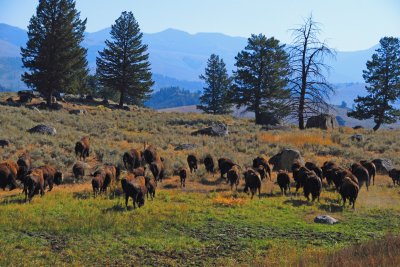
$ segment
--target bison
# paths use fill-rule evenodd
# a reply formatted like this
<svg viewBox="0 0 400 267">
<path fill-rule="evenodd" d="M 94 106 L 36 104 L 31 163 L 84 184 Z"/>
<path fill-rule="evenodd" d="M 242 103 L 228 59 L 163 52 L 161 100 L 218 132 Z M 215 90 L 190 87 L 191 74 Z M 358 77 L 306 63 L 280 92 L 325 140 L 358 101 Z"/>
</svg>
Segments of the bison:
<svg viewBox="0 0 400 267">
<path fill-rule="evenodd" d="M 357 177 L 359 186 L 360 189 L 365 182 L 367 189 L 367 191 L 370 184 L 370 179 L 368 170 L 358 163 L 355 163 L 351 165 L 351 171 L 353 174 L 353 175 Z"/>
<path fill-rule="evenodd" d="M 24 177 L 28 174 L 31 169 L 32 165 L 31 160 L 32 162 L 31 157 L 29 153 L 23 153 L 23 154 L 19 156 L 17 161 L 18 169 L 18 175 L 17 175 L 19 180 L 24 183 Z"/>
<path fill-rule="evenodd" d="M 245 181 L 245 185 L 244 192 L 246 192 L 247 193 L 250 188 L 251 195 L 251 199 L 253 199 L 254 193 L 255 195 L 258 189 L 258 196 L 261 197 L 261 192 L 260 194 L 261 188 L 261 178 L 259 174 L 255 170 L 251 169 L 247 169 L 243 174 Z"/>
<path fill-rule="evenodd" d="M 239 169 L 237 165 L 235 165 L 228 171 L 227 176 L 227 182 L 229 182 L 231 187 L 231 190 L 233 190 L 233 186 L 235 185 L 237 191 L 237 187 L 239 183 L 240 177 L 240 173 Z"/>
<path fill-rule="evenodd" d="M 78 156 L 81 161 L 83 157 L 84 162 L 88 156 L 89 158 L 90 148 L 90 137 L 82 137 L 80 141 L 76 142 L 75 147 L 75 154 L 77 158 Z"/>
<path fill-rule="evenodd" d="M 332 180 L 331 178 L 332 174 L 331 170 L 338 167 L 335 162 L 330 161 L 326 161 L 321 168 L 322 172 L 322 178 L 325 178 L 327 181 L 328 185 L 331 185 L 333 181 Z"/>
<path fill-rule="evenodd" d="M 18 167 L 15 163 L 11 162 L 2 162 L 4 163 L 0 163 L 0 186 L 4 191 L 6 187 L 10 187 L 9 188 L 10 191 L 16 188 L 17 186 L 16 181 L 18 169 Z"/>
<path fill-rule="evenodd" d="M 266 173 L 267 174 L 268 174 L 270 180 L 272 180 L 271 169 L 270 165 L 268 164 L 268 160 L 263 156 L 258 156 L 257 158 L 253 159 L 253 163 L 252 167 L 256 169 L 257 167 L 258 169 L 261 164 L 263 166 Z M 265 178 L 265 175 L 264 176 Z"/>
<path fill-rule="evenodd" d="M 160 181 L 161 183 L 164 177 L 164 165 L 162 161 L 160 160 L 153 162 L 150 165 L 150 170 L 152 173 L 154 178 L 157 182 Z"/>
<path fill-rule="evenodd" d="M 136 168 L 132 170 L 132 174 L 134 174 L 134 176 L 145 176 L 145 174 L 146 168 L 144 167 L 140 167 Z"/>
<path fill-rule="evenodd" d="M 144 146 L 144 150 L 142 154 L 142 156 L 144 160 L 147 164 L 151 165 L 151 163 L 157 161 L 161 161 L 161 159 L 158 154 L 156 148 L 151 145 L 150 145 L 146 147 L 146 143 Z"/>
<path fill-rule="evenodd" d="M 61 184 L 63 179 L 63 173 L 57 170 L 52 166 L 48 165 L 45 165 L 38 168 L 42 170 L 44 181 L 44 188 L 45 190 L 47 186 L 49 186 L 49 190 L 47 191 L 51 191 L 53 188 L 53 186 L 54 184 L 59 185 Z"/>
<path fill-rule="evenodd" d="M 297 166 L 292 166 L 293 176 L 293 180 L 295 181 L 296 187 L 296 194 L 300 188 L 304 187 L 305 184 L 308 176 L 312 172 L 305 167 L 303 166 L 297 169 L 298 166 L 296 165 Z M 295 167 L 297 168 L 294 168 Z"/>
<path fill-rule="evenodd" d="M 372 180 L 374 186 L 374 184 L 375 178 L 377 170 L 375 164 L 372 162 L 365 160 L 363 160 L 359 162 L 363 167 L 367 169 L 369 174 L 370 180 Z"/>
<path fill-rule="evenodd" d="M 212 156 L 208 154 L 204 157 L 203 162 L 205 166 L 207 172 L 210 173 L 214 173 L 214 160 Z"/>
<path fill-rule="evenodd" d="M 155 197 L 156 190 L 157 186 L 157 182 L 153 179 L 149 178 L 151 177 L 146 176 L 145 179 L 145 183 L 147 190 L 147 200 L 149 196 L 149 193 L 152 201 Z"/>
<path fill-rule="evenodd" d="M 290 193 L 290 179 L 289 175 L 286 171 L 282 171 L 282 170 L 278 172 L 277 177 L 277 182 L 281 190 L 281 194 L 284 195 L 286 195 L 288 189 Z"/>
<path fill-rule="evenodd" d="M 183 169 L 180 170 L 179 173 L 181 187 L 185 187 L 185 183 L 187 176 L 187 170 L 183 168 Z"/>
<path fill-rule="evenodd" d="M 105 187 L 104 186 L 106 174 L 104 169 L 100 168 L 101 169 L 96 170 L 94 174 L 93 173 L 94 178 L 92 180 L 92 185 L 93 193 L 94 197 L 95 197 L 103 192 Z"/>
<path fill-rule="evenodd" d="M 198 167 L 197 165 L 197 161 L 198 161 L 196 156 L 192 154 L 190 154 L 189 156 L 188 154 L 187 161 L 190 171 L 190 173 L 196 172 Z"/>
<path fill-rule="evenodd" d="M 85 175 L 85 167 L 83 163 L 81 162 L 76 162 L 73 166 L 72 171 L 74 175 L 75 179 L 83 179 L 83 178 Z"/>
<path fill-rule="evenodd" d="M 307 199 L 309 202 L 309 195 L 311 194 L 313 203 L 316 200 L 314 199 L 318 199 L 318 203 L 322 189 L 322 183 L 320 178 L 316 175 L 314 171 L 311 171 L 307 173 L 307 175 L 306 180 L 304 186 L 304 195 Z"/>
<path fill-rule="evenodd" d="M 142 152 L 139 151 L 135 149 L 131 149 L 123 154 L 123 158 L 124 166 L 126 170 L 131 171 L 134 169 L 139 168 L 142 164 Z"/>
<path fill-rule="evenodd" d="M 353 209 L 355 208 L 355 203 L 358 195 L 359 189 L 359 188 L 358 184 L 354 182 L 354 180 L 349 177 L 345 177 L 341 186 L 339 192 L 342 198 L 343 202 L 343 207 L 345 206 L 346 200 L 347 199 L 349 199 L 349 202 Z"/>
<path fill-rule="evenodd" d="M 218 166 L 220 171 L 221 179 L 223 179 L 225 174 L 235 165 L 236 165 L 232 160 L 225 158 L 219 158 L 218 161 Z"/>
<path fill-rule="evenodd" d="M 25 181 L 26 181 L 24 186 L 25 196 L 25 202 L 29 201 L 30 202 L 35 194 L 40 194 L 42 197 L 45 193 L 45 189 L 44 187 L 45 183 L 42 169 L 40 168 L 35 168 L 30 171 L 29 174 L 25 177 Z"/>
<path fill-rule="evenodd" d="M 389 173 L 389 177 L 392 178 L 394 186 L 397 184 L 398 185 L 400 185 L 400 170 L 393 168 L 395 169 L 390 170 Z"/>
<path fill-rule="evenodd" d="M 125 202 L 127 210 L 128 208 L 128 203 L 129 197 L 131 197 L 133 201 L 133 207 L 136 208 L 136 204 L 140 207 L 144 205 L 145 201 L 144 195 L 148 193 L 147 192 L 145 177 L 141 176 L 135 177 L 132 173 L 128 173 L 126 177 L 127 178 L 121 179 L 121 183 L 123 190 L 125 194 Z"/>
<path fill-rule="evenodd" d="M 310 162 L 306 162 L 305 165 L 306 168 L 310 170 L 315 172 L 318 177 L 322 180 L 323 178 L 323 172 L 321 168 L 319 167 L 314 163 Z"/>
</svg>

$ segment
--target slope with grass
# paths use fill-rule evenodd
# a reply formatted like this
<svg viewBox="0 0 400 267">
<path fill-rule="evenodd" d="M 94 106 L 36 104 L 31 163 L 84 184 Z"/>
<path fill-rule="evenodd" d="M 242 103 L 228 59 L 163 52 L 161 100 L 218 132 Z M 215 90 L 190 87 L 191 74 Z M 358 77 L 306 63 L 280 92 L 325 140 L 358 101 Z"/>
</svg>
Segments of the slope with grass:
<svg viewBox="0 0 400 267">
<path fill-rule="evenodd" d="M 273 175 L 273 181 L 263 181 L 261 198 L 250 199 L 243 191 L 243 180 L 237 192 L 231 192 L 229 186 L 216 175 L 206 174 L 203 165 L 196 174 L 189 175 L 186 187 L 180 188 L 176 170 L 185 166 L 187 153 L 195 153 L 200 157 L 210 152 L 215 157 L 229 157 L 242 166 L 249 166 L 255 156 L 262 154 L 272 156 L 283 148 L 295 148 L 300 150 L 306 159 L 321 164 L 330 158 L 344 166 L 354 161 L 382 157 L 390 158 L 396 166 L 400 166 L 398 130 L 374 132 L 361 130 L 365 138 L 363 142 L 352 142 L 349 137 L 356 132 L 348 128 L 327 132 L 316 130 L 280 132 L 264 132 L 250 120 L 223 116 L 211 116 L 202 114 L 160 113 L 146 109 L 134 108 L 130 111 L 112 110 L 100 105 L 88 105 L 75 102 L 62 104 L 68 109 L 85 108 L 89 114 L 78 116 L 69 114 L 65 110 L 54 112 L 33 110 L 23 107 L 0 106 L 0 138 L 10 140 L 11 145 L 1 150 L 1 158 L 15 160 L 22 151 L 30 151 L 35 167 L 48 162 L 63 170 L 66 183 L 41 197 L 35 196 L 31 204 L 24 204 L 21 190 L 0 192 L 0 265 L 107 265 L 216 266 L 311 265 L 334 265 L 338 257 L 362 257 L 356 244 L 368 244 L 373 247 L 378 245 L 364 243 L 383 238 L 388 239 L 387 233 L 394 234 L 389 244 L 394 244 L 400 228 L 400 196 L 398 187 L 393 187 L 389 177 L 378 175 L 376 184 L 367 192 L 365 186 L 361 189 L 355 210 L 341 206 L 338 194 L 331 189 L 324 189 L 319 203 L 308 203 L 302 195 L 281 196 Z M 155 145 L 166 160 L 167 178 L 160 184 L 154 201 L 148 200 L 143 208 L 126 210 L 119 183 L 113 186 L 107 194 L 93 199 L 88 175 L 84 181 L 73 181 L 71 170 L 75 160 L 74 143 L 84 135 L 91 135 L 92 152 L 88 160 L 88 174 L 100 164 L 108 162 L 122 165 L 122 153 L 131 148 L 142 148 L 143 141 Z M 225 137 L 190 136 L 191 132 L 214 122 L 221 121 L 229 125 L 230 135 Z M 57 129 L 56 136 L 31 135 L 25 131 L 37 124 L 47 124 Z M 314 216 L 328 213 L 340 220 L 339 224 L 330 226 L 313 223 Z M 175 151 L 175 145 L 190 142 L 199 146 L 196 150 Z M 376 264 L 393 265 L 399 258 L 387 256 L 387 261 L 378 261 L 382 256 L 376 255 Z M 369 263 L 374 267 L 374 255 L 369 251 Z M 354 252 L 343 253 L 350 246 Z M 9 95 L 4 94 L 0 99 L 5 100 Z M 392 245 L 393 251 L 399 246 Z"/>
</svg>

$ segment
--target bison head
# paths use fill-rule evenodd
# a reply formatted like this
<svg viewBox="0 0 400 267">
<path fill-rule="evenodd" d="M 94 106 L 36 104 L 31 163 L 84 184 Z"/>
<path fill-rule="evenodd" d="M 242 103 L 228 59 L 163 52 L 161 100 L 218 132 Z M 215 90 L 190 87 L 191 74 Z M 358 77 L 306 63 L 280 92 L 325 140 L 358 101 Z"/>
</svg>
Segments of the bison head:
<svg viewBox="0 0 400 267">
<path fill-rule="evenodd" d="M 61 184 L 63 179 L 63 175 L 62 172 L 58 171 L 54 174 L 54 182 L 56 185 L 60 185 Z"/>
</svg>

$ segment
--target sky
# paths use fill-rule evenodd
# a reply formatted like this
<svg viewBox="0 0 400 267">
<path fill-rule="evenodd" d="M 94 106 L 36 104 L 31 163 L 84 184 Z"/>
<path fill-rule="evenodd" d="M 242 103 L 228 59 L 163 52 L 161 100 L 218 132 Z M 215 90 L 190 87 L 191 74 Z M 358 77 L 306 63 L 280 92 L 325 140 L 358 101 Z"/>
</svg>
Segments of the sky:
<svg viewBox="0 0 400 267">
<path fill-rule="evenodd" d="M 353 51 L 367 49 L 377 44 L 380 38 L 386 36 L 400 37 L 400 0 L 76 0 L 76 7 L 81 13 L 81 18 L 87 18 L 87 32 L 94 32 L 111 26 L 123 11 L 132 11 L 143 32 L 148 33 L 159 32 L 169 28 L 179 29 L 194 34 L 200 32 L 218 32 L 233 36 L 249 37 L 253 33 L 262 33 L 269 37 L 273 36 L 285 43 L 291 43 L 291 34 L 289 30 L 298 27 L 311 13 L 315 21 L 321 23 L 322 32 L 321 39 L 326 41 L 331 47 L 341 51 Z M 0 22 L 26 29 L 30 19 L 35 12 L 39 0 L 0 0 Z"/>
</svg>

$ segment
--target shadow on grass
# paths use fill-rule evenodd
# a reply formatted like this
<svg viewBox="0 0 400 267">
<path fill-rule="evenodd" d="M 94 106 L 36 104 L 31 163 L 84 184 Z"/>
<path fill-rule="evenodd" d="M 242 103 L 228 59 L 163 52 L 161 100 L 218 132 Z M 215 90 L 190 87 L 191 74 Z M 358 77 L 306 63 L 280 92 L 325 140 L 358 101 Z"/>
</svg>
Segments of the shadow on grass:
<svg viewBox="0 0 400 267">
<path fill-rule="evenodd" d="M 105 213 L 123 212 L 127 211 L 126 207 L 123 205 L 119 203 L 109 208 L 103 209 L 102 212 Z M 128 206 L 128 211 L 132 209 L 134 208 L 132 206 Z"/>
<path fill-rule="evenodd" d="M 94 195 L 91 192 L 87 191 L 83 191 L 81 192 L 74 192 L 73 194 L 73 198 L 76 199 L 83 200 L 88 199 L 92 196 Z"/>
<path fill-rule="evenodd" d="M 176 184 L 166 184 L 162 187 L 165 189 L 174 189 L 178 188 L 178 185 Z"/>
<path fill-rule="evenodd" d="M 3 201 L 0 202 L 0 205 L 5 206 L 5 205 L 14 204 L 22 204 L 26 203 L 25 201 L 25 197 L 20 197 L 23 195 L 14 195 L 12 196 L 8 196 L 3 198 Z"/>
<path fill-rule="evenodd" d="M 290 204 L 294 207 L 299 207 L 305 205 L 312 205 L 312 202 L 306 201 L 308 200 L 298 199 L 289 199 L 282 202 L 285 204 Z"/>
<path fill-rule="evenodd" d="M 226 183 L 226 181 L 223 177 L 222 180 L 220 177 L 215 180 L 210 180 L 204 177 L 200 180 L 200 182 L 201 184 L 209 186 L 215 186 L 220 184 L 224 182 Z"/>
</svg>

